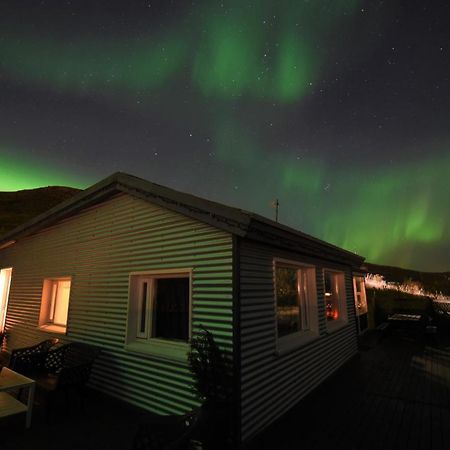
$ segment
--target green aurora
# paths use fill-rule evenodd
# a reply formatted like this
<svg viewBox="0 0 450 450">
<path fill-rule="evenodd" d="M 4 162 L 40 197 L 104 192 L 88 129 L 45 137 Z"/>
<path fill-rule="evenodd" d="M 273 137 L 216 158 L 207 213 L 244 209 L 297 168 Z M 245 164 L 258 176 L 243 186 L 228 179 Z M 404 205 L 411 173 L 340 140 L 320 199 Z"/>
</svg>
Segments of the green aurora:
<svg viewBox="0 0 450 450">
<path fill-rule="evenodd" d="M 263 211 L 270 216 L 269 199 L 260 197 L 261 186 L 273 186 L 272 196 L 280 200 L 280 221 L 309 232 L 329 242 L 365 256 L 371 262 L 384 263 L 395 256 L 398 265 L 408 267 L 415 256 L 414 247 L 441 245 L 445 248 L 450 245 L 448 185 L 450 177 L 450 142 L 445 156 L 406 162 L 400 165 L 386 164 L 367 171 L 364 167 L 339 165 L 328 165 L 313 158 L 287 156 L 269 151 L 261 151 L 262 145 L 254 141 L 242 129 L 233 136 L 233 130 L 240 129 L 236 123 L 225 130 L 220 126 L 217 139 L 220 144 L 218 154 L 222 161 L 235 169 L 235 184 L 238 188 L 233 201 L 243 203 L 239 199 L 244 191 L 246 200 L 245 208 Z M 251 167 L 252 177 L 244 182 L 248 167 Z"/>
<path fill-rule="evenodd" d="M 313 150 L 306 154 L 290 142 L 282 149 L 265 139 L 266 119 L 265 111 L 273 104 L 284 114 L 273 122 L 283 132 L 287 125 L 281 122 L 299 105 L 307 105 L 316 86 L 330 71 L 330 57 L 327 43 L 335 41 L 360 10 L 362 2 L 357 0 L 287 1 L 264 1 L 242 5 L 239 0 L 228 2 L 227 14 L 222 13 L 220 3 L 200 2 L 180 18 L 169 23 L 163 31 L 155 27 L 146 34 L 119 36 L 78 34 L 66 39 L 58 39 L 42 30 L 38 37 L 31 32 L 16 33 L 13 27 L 4 30 L 0 45 L 0 69 L 11 79 L 55 96 L 87 99 L 95 96 L 96 102 L 139 115 L 142 110 L 138 103 L 150 104 L 162 98 L 156 109 L 161 116 L 171 116 L 176 124 L 190 121 L 210 137 L 216 162 L 206 180 L 222 179 L 221 173 L 228 172 L 227 185 L 215 187 L 213 199 L 271 216 L 270 202 L 276 198 L 281 201 L 280 218 L 282 222 L 364 256 L 371 262 L 436 269 L 448 260 L 420 262 L 420 252 L 424 247 L 450 249 L 448 182 L 450 174 L 450 144 L 431 150 L 425 158 L 388 161 L 372 166 L 362 158 L 348 164 L 338 158 L 318 157 Z M 25 146 L 19 141 L 11 145 L 0 138 L 0 190 L 17 190 L 49 185 L 67 185 L 84 188 L 109 173 L 95 174 L 88 169 L 82 177 L 78 168 L 65 163 L 63 155 L 44 161 L 37 157 L 31 158 L 15 148 Z M 182 86 L 187 90 L 186 105 L 193 97 L 196 109 L 203 111 L 196 119 L 177 97 Z M 237 110 L 244 110 L 251 103 L 255 113 L 246 115 L 247 124 L 242 122 Z M 135 174 L 151 180 L 153 171 L 143 170 Z M 199 187 L 197 194 L 207 196 L 205 190 Z M 90 166 L 87 160 L 79 162 L 79 166 Z M 203 178 L 201 172 L 189 176 Z M 164 169 L 170 174 L 171 163 Z M 176 188 L 184 188 L 181 180 Z"/>
<path fill-rule="evenodd" d="M 58 167 L 30 157 L 23 152 L 12 151 L 10 147 L 0 146 L 0 191 L 12 191 L 50 186 L 67 186 L 85 189 L 89 184 L 88 180 L 72 173 L 68 169 L 64 170 Z"/>
<path fill-rule="evenodd" d="M 203 95 L 232 101 L 235 96 L 246 95 L 283 102 L 294 102 L 302 98 L 314 80 L 325 56 L 320 46 L 344 23 L 359 4 L 357 0 L 325 0 L 313 2 L 264 1 L 245 6 L 238 0 L 230 1 L 230 13 L 221 14 L 221 5 L 205 3 L 202 18 L 186 20 L 162 34 L 150 31 L 149 36 L 122 39 L 75 36 L 68 42 L 44 36 L 38 39 L 24 33 L 19 40 L 16 33 L 4 31 L 5 38 L 0 41 L 1 67 L 12 76 L 59 92 L 68 91 L 76 94 L 101 93 L 107 96 L 127 96 L 138 91 L 149 95 L 178 76 L 185 65 L 191 65 L 190 74 L 192 83 Z M 275 25 L 270 21 L 277 18 Z"/>
</svg>

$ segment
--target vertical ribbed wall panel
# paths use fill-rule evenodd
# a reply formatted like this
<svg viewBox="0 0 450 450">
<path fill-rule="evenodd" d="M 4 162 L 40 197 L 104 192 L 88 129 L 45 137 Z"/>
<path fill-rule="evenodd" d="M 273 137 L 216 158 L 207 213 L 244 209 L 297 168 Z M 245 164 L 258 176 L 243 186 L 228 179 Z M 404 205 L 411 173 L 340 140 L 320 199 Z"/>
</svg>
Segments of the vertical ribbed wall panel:
<svg viewBox="0 0 450 450">
<path fill-rule="evenodd" d="M 242 439 L 246 441 L 286 412 L 357 352 L 356 330 L 353 300 L 351 271 L 349 267 L 328 263 L 318 258 L 310 258 L 297 253 L 279 250 L 244 240 L 240 247 L 240 308 L 241 330 L 241 419 Z M 273 277 L 273 258 L 282 258 L 308 264 L 312 264 L 316 267 L 319 325 L 319 336 L 316 340 L 283 354 L 276 354 L 276 318 Z M 348 317 L 348 324 L 332 333 L 328 334 L 325 313 L 323 278 L 323 268 L 338 269 L 346 273 L 345 281 Z"/>
<path fill-rule="evenodd" d="M 94 207 L 90 208 L 34 235 L 20 240 L 13 246 L 0 251 L 0 267 L 13 267 L 12 280 L 6 322 L 9 348 L 25 346 L 49 337 L 49 333 L 42 332 L 37 328 L 44 277 L 72 276 L 67 339 L 86 342 L 102 346 L 103 352 L 94 367 L 91 379 L 92 386 L 140 406 L 161 413 L 173 413 L 186 412 L 193 404 L 187 361 L 174 360 L 136 354 L 124 349 L 126 331 L 129 272 L 173 268 L 193 268 L 193 331 L 203 324 L 212 331 L 222 346 L 231 350 L 233 337 L 232 320 L 232 260 L 233 244 L 231 235 L 210 226 L 127 195 L 120 195 Z"/>
</svg>

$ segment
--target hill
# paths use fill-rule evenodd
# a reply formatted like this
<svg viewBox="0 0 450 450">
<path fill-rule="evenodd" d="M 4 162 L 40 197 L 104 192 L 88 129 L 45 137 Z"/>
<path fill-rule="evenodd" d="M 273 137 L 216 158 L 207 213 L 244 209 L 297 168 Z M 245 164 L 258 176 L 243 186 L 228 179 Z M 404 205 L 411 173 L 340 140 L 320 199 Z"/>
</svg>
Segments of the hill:
<svg viewBox="0 0 450 450">
<path fill-rule="evenodd" d="M 400 284 L 404 284 L 410 282 L 417 282 L 423 287 L 425 291 L 433 293 L 436 292 L 440 292 L 445 295 L 450 296 L 450 272 L 422 272 L 414 270 L 390 266 L 379 265 L 366 262 L 364 265 L 368 273 L 382 275 L 386 281 Z"/>
<path fill-rule="evenodd" d="M 80 192 L 80 190 L 75 188 L 55 186 L 46 187 L 28 190 L 23 190 L 12 192 L 0 192 L 0 236 L 11 230 L 17 226 L 38 215 L 50 209 L 56 205 Z"/>
</svg>

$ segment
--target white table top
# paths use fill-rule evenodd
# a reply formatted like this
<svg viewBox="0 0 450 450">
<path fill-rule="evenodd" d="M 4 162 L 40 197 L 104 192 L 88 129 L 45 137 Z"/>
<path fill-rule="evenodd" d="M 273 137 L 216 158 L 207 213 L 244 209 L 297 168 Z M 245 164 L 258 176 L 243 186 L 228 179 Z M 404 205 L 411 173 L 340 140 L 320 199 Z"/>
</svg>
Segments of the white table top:
<svg viewBox="0 0 450 450">
<path fill-rule="evenodd" d="M 411 321 L 415 322 L 420 321 L 422 317 L 421 315 L 413 314 L 395 313 L 397 314 L 390 315 L 387 320 L 394 321 Z"/>
<path fill-rule="evenodd" d="M 35 381 L 10 369 L 6 367 L 3 367 L 0 373 L 0 392 L 5 391 L 12 389 L 21 387 L 28 386 L 35 383 Z"/>
</svg>

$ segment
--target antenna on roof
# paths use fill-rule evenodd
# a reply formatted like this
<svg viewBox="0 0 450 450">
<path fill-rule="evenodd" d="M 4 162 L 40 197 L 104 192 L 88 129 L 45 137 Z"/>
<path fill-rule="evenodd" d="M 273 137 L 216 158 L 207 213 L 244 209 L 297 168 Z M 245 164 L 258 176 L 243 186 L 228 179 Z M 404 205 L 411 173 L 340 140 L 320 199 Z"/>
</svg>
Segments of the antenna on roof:
<svg viewBox="0 0 450 450">
<path fill-rule="evenodd" d="M 279 201 L 280 200 L 276 199 L 272 202 L 272 207 L 275 208 L 275 221 L 278 222 L 279 205 Z"/>
</svg>

